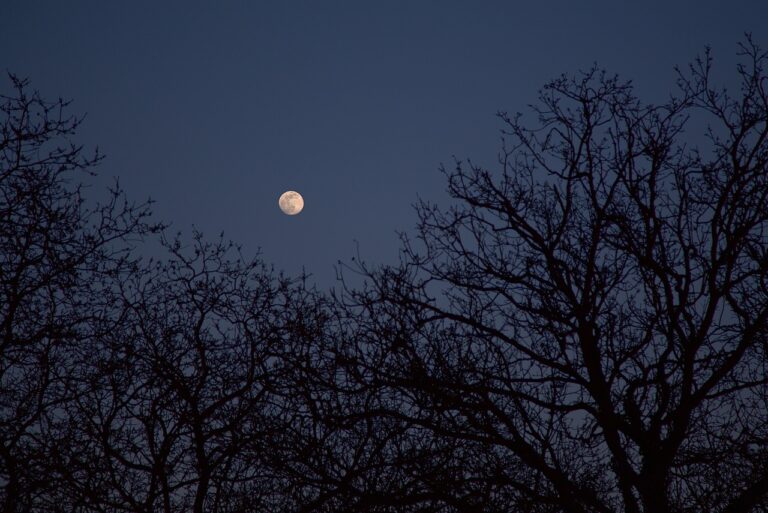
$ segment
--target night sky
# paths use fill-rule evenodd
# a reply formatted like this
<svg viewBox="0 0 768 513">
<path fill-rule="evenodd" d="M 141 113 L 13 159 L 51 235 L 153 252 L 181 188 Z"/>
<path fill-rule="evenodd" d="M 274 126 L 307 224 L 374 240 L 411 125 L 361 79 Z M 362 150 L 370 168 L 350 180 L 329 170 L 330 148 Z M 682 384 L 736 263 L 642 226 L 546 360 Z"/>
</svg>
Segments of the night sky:
<svg viewBox="0 0 768 513">
<path fill-rule="evenodd" d="M 352 258 L 358 240 L 361 256 L 372 263 L 393 263 L 398 256 L 397 230 L 408 231 L 417 221 L 411 206 L 419 197 L 447 204 L 439 164 L 451 167 L 454 157 L 493 168 L 500 145 L 498 111 L 525 112 L 546 80 L 597 64 L 634 81 L 641 99 L 662 102 L 674 87 L 674 65 L 685 65 L 708 45 L 713 47 L 718 73 L 732 77 L 737 43 L 747 31 L 764 49 L 768 44 L 768 2 L 617 2 L 460 2 L 450 1 L 178 2 L 4 1 L 0 6 L 0 68 L 28 78 L 45 98 L 72 98 L 72 113 L 88 113 L 76 141 L 102 150 L 108 157 L 100 167 L 100 187 L 116 176 L 133 200 L 155 199 L 155 215 L 188 235 L 193 225 L 212 238 L 220 233 L 242 244 L 247 255 L 260 251 L 267 262 L 294 275 L 303 268 L 323 287 L 333 285 L 335 262 Z M 289 188 L 301 192 L 307 204 L 300 216 L 286 216 L 278 210 L 277 197 Z M 10 82 L 3 77 L 2 90 L 8 93 Z"/>
</svg>

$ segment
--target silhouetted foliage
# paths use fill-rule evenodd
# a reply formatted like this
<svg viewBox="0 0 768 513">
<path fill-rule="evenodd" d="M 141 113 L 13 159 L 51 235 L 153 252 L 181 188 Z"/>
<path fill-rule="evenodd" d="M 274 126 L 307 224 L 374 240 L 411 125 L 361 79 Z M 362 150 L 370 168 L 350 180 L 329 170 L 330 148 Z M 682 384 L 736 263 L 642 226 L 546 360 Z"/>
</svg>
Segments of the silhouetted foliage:
<svg viewBox="0 0 768 513">
<path fill-rule="evenodd" d="M 131 204 L 116 186 L 103 204 L 88 203 L 81 194 L 85 177 L 101 159 L 69 141 L 81 121 L 66 114 L 67 102 L 47 102 L 12 75 L 13 94 L 2 96 L 0 154 L 0 510 L 6 512 L 170 512 L 592 513 L 768 512 L 768 79 L 764 67 L 768 58 L 748 37 L 742 46 L 741 89 L 736 97 L 712 86 L 710 54 L 679 73 L 679 93 L 663 105 L 644 105 L 628 84 L 597 69 L 552 81 L 542 89 L 533 127 L 503 112 L 504 145 L 496 171 L 461 162 L 445 173 L 454 203 L 446 209 L 420 202 L 416 237 L 405 236 L 398 265 L 372 267 L 359 261 L 345 270 L 362 274 L 365 285 L 327 296 L 306 285 L 306 277 L 287 278 L 223 240 L 166 238 L 161 225 L 150 221 L 148 204 Z M 142 245 L 149 237 L 159 242 L 162 256 Z"/>
<path fill-rule="evenodd" d="M 286 278 L 275 279 L 259 260 L 245 261 L 231 244 L 205 242 L 198 233 L 188 249 L 178 239 L 166 244 L 171 258 L 150 266 L 123 281 L 112 303 L 115 309 L 111 317 L 120 319 L 119 327 L 99 339 L 90 358 L 81 365 L 91 371 L 78 399 L 69 438 L 75 441 L 74 459 L 79 460 L 68 477 L 73 488 L 96 504 L 110 504 L 109 511 L 143 512 L 264 511 L 282 507 L 281 480 L 270 469 L 274 440 L 286 428 L 280 391 L 286 368 L 284 353 L 290 343 L 307 345 L 306 335 L 314 334 L 319 313 L 311 294 Z"/>
<path fill-rule="evenodd" d="M 73 359 L 76 353 L 85 349 L 95 330 L 108 327 L 97 321 L 104 306 L 101 291 L 116 276 L 129 272 L 135 262 L 130 253 L 130 242 L 158 228 L 147 223 L 147 205 L 133 205 L 126 202 L 118 188 L 111 191 L 106 203 L 90 207 L 82 200 L 79 173 L 89 171 L 100 159 L 100 155 L 86 156 L 81 147 L 68 141 L 81 120 L 68 116 L 65 101 L 47 102 L 28 90 L 26 81 L 10 76 L 15 95 L 0 97 L 0 280 L 0 441 L 0 509 L 7 512 L 26 511 L 37 508 L 37 497 L 58 477 L 52 466 L 55 432 L 62 417 L 58 414 L 77 393 L 74 385 L 79 369 Z"/>
<path fill-rule="evenodd" d="M 520 115 L 499 114 L 506 126 L 498 170 L 458 162 L 446 176 L 455 205 L 445 210 L 422 202 L 417 209 L 420 222 L 415 238 L 404 236 L 401 265 L 371 268 L 363 264 L 353 269 L 369 278 L 366 290 L 348 290 L 344 298 L 359 330 L 338 352 L 356 385 L 354 395 L 376 397 L 357 416 L 362 424 L 390 418 L 417 436 L 426 431 L 434 446 L 447 447 L 447 456 L 411 466 L 409 475 L 429 491 L 422 505 L 432 507 L 435 496 L 451 511 L 609 512 L 654 513 L 693 511 L 730 512 L 766 511 L 768 504 L 768 100 L 765 54 L 748 39 L 741 47 L 741 91 L 735 96 L 712 86 L 710 53 L 679 75 L 679 94 L 663 105 L 644 105 L 634 95 L 631 85 L 596 69 L 574 77 L 563 76 L 545 85 L 535 110 L 539 122 L 530 128 Z M 697 140 L 690 133 L 704 130 L 691 119 L 708 124 L 707 137 Z"/>
<path fill-rule="evenodd" d="M 295 356 L 287 349 L 307 345 L 321 333 L 325 315 L 322 298 L 305 287 L 304 282 L 276 275 L 258 259 L 246 260 L 232 243 L 206 241 L 197 233 L 189 247 L 180 240 L 159 239 L 169 256 L 158 259 L 141 259 L 137 244 L 163 227 L 149 222 L 147 205 L 128 204 L 119 189 L 111 190 L 106 204 L 90 206 L 81 194 L 83 180 L 76 172 L 90 172 L 101 156 L 85 157 L 82 148 L 68 141 L 81 120 L 66 116 L 67 102 L 47 103 L 22 80 L 10 76 L 16 94 L 3 97 L 0 228 L 3 339 L 0 348 L 0 494 L 3 512 L 39 511 L 164 512 L 230 512 L 289 510 L 290 484 L 279 470 L 280 456 L 272 453 L 293 414 L 286 412 Z"/>
</svg>

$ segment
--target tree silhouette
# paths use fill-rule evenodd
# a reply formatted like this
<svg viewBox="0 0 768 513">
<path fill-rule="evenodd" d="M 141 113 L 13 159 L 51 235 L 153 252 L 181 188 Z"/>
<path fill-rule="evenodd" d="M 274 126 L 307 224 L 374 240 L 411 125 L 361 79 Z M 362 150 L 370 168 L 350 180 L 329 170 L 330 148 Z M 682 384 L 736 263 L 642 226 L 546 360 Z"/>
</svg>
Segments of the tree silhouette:
<svg viewBox="0 0 768 513">
<path fill-rule="evenodd" d="M 104 306 L 101 292 L 113 278 L 129 271 L 134 263 L 129 243 L 158 228 L 147 223 L 147 205 L 128 204 L 119 189 L 113 189 L 104 204 L 88 206 L 82 197 L 77 173 L 87 173 L 102 158 L 97 154 L 86 157 L 82 148 L 68 141 L 81 121 L 66 114 L 67 102 L 46 102 L 35 92 L 30 92 L 26 81 L 10 76 L 14 92 L 13 96 L 0 96 L 0 248 L 0 403 L 0 501 L 4 512 L 29 511 L 35 507 L 35 498 L 57 478 L 51 464 L 52 433 L 62 418 L 57 415 L 73 397 L 78 370 L 72 359 L 100 323 L 95 322 Z"/>
<path fill-rule="evenodd" d="M 574 77 L 562 76 L 543 87 L 533 128 L 518 115 L 499 114 L 506 126 L 499 170 L 459 162 L 446 176 L 455 205 L 445 210 L 423 202 L 418 205 L 419 224 L 415 238 L 404 236 L 401 264 L 379 268 L 353 267 L 368 278 L 367 289 L 347 290 L 344 298 L 357 332 L 337 351 L 359 391 L 380 398 L 348 420 L 392 419 L 453 449 L 455 458 L 414 470 L 431 492 L 424 506 L 437 498 L 450 511 L 612 512 L 655 513 L 694 511 L 743 512 L 768 510 L 768 102 L 766 56 L 749 38 L 741 46 L 740 91 L 736 97 L 712 85 L 710 52 L 679 74 L 679 94 L 662 105 L 644 105 L 634 95 L 631 85 L 596 69 Z M 709 127 L 704 139 L 695 140 L 692 119 Z"/>
<path fill-rule="evenodd" d="M 287 345 L 303 346 L 321 325 L 313 294 L 287 278 L 275 279 L 260 260 L 245 261 L 232 244 L 205 242 L 199 233 L 190 247 L 184 247 L 179 239 L 166 243 L 171 258 L 148 267 L 122 282 L 118 296 L 111 301 L 116 308 L 111 317 L 120 319 L 119 328 L 100 338 L 89 359 L 80 365 L 90 373 L 85 387 L 75 403 L 68 439 L 75 441 L 69 483 L 76 495 L 90 498 L 94 504 L 110 505 L 108 511 L 144 512 L 263 511 L 279 507 L 282 482 L 270 465 L 275 437 L 286 428 L 280 384 L 288 370 L 284 356 Z"/>
<path fill-rule="evenodd" d="M 768 84 L 765 54 L 749 38 L 741 45 L 738 96 L 713 86 L 710 53 L 679 74 L 679 93 L 663 105 L 646 105 L 636 98 L 630 84 L 597 69 L 553 80 L 542 89 L 533 127 L 503 112 L 504 144 L 496 171 L 461 162 L 445 174 L 455 203 L 446 209 L 422 202 L 415 237 L 404 236 L 400 264 L 373 268 L 359 261 L 350 270 L 363 274 L 363 285 L 326 296 L 307 286 L 305 277 L 287 278 L 223 240 L 165 238 L 161 224 L 150 222 L 148 204 L 131 204 L 116 186 L 101 205 L 87 202 L 81 194 L 83 178 L 102 159 L 70 141 L 81 120 L 67 115 L 67 102 L 47 102 L 12 75 L 13 94 L 0 97 L 0 472 L 0 510 L 7 512 L 328 512 L 731 513 L 768 511 Z M 165 256 L 146 258 L 144 240 L 159 240 Z"/>
<path fill-rule="evenodd" d="M 323 334 L 325 313 L 323 299 L 300 280 L 277 276 L 260 259 L 245 259 L 236 247 L 221 240 L 207 243 L 198 233 L 190 244 L 159 239 L 169 256 L 147 261 L 137 249 L 142 240 L 159 233 L 163 226 L 150 223 L 148 205 L 129 204 L 119 189 L 111 190 L 106 204 L 91 206 L 81 194 L 83 180 L 76 172 L 89 173 L 102 157 L 84 157 L 82 148 L 69 141 L 81 121 L 66 114 L 67 102 L 46 102 L 23 81 L 11 76 L 14 94 L 4 97 L 0 168 L 0 312 L 2 323 L 0 346 L 0 496 L 3 512 L 51 511 L 126 512 L 238 512 L 286 509 L 291 485 L 274 450 L 293 415 L 287 411 L 296 360 L 294 352 Z"/>
</svg>

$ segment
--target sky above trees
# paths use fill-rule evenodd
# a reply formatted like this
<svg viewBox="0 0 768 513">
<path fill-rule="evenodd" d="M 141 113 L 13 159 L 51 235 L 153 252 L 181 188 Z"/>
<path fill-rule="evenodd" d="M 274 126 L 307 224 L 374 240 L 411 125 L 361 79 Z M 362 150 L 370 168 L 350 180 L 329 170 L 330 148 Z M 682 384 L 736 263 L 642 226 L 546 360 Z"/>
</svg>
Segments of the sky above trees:
<svg viewBox="0 0 768 513">
<path fill-rule="evenodd" d="M 711 44 L 716 60 L 715 76 L 731 78 L 737 41 L 750 30 L 758 42 L 768 40 L 764 2 L 741 2 L 726 7 L 720 2 L 633 3 L 595 2 L 585 5 L 562 2 L 521 4 L 513 2 L 236 2 L 214 5 L 202 2 L 154 2 L 108 3 L 14 2 L 0 5 L 0 42 L 2 67 L 30 80 L 45 95 L 74 99 L 73 109 L 89 114 L 79 133 L 83 144 L 99 147 L 108 156 L 99 169 L 101 185 L 117 176 L 131 197 L 157 199 L 156 213 L 187 234 L 193 226 L 209 234 L 224 233 L 291 274 L 306 268 L 322 286 L 333 285 L 335 261 L 352 257 L 358 240 L 361 255 L 372 261 L 393 262 L 397 256 L 396 230 L 410 231 L 416 222 L 411 206 L 418 198 L 448 200 L 438 166 L 460 158 L 493 168 L 500 148 L 498 111 L 525 112 L 542 84 L 559 74 L 589 68 L 594 62 L 631 80 L 646 101 L 663 101 L 674 86 L 674 65 L 684 65 Z M 279 194 L 292 188 L 302 193 L 308 205 L 300 216 L 285 218 L 276 206 Z"/>
</svg>

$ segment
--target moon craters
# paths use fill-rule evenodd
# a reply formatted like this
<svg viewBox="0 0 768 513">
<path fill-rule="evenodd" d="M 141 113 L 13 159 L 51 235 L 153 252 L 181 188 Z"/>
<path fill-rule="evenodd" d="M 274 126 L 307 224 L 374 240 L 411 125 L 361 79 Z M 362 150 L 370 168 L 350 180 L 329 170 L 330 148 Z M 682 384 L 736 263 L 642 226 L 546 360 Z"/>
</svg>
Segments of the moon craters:
<svg viewBox="0 0 768 513">
<path fill-rule="evenodd" d="M 295 191 L 285 191 L 280 197 L 278 203 L 281 210 L 288 215 L 296 215 L 300 213 L 304 206 L 304 201 L 302 195 Z"/>
</svg>

